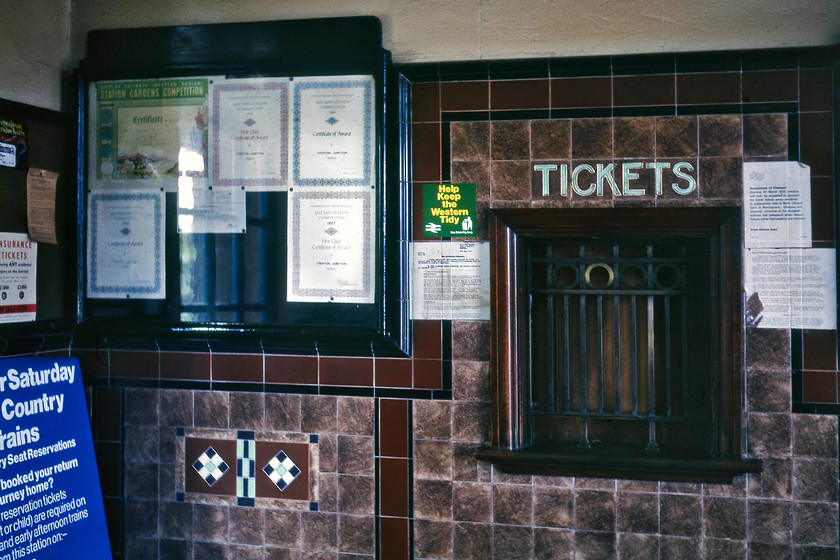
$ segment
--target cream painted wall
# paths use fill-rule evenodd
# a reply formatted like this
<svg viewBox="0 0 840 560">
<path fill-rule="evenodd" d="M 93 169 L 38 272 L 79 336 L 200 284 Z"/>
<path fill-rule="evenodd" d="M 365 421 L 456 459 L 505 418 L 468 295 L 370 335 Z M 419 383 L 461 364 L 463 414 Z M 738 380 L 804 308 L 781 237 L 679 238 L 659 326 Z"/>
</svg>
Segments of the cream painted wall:
<svg viewBox="0 0 840 560">
<path fill-rule="evenodd" d="M 70 36 L 70 0 L 27 0 L 23 2 L 11 0 L 0 0 L 0 98 L 56 110 L 60 109 L 62 73 L 69 68 Z"/>
<path fill-rule="evenodd" d="M 220 0 L 146 0 L 139 2 L 104 0 L 73 0 L 73 62 L 83 57 L 85 32 L 98 28 L 186 24 L 359 15 L 375 15 L 383 21 L 385 47 L 391 51 L 396 62 L 420 62 L 533 57 L 741 49 L 823 45 L 840 42 L 840 0 L 341 0 L 256 0 L 242 1 Z"/>
<path fill-rule="evenodd" d="M 364 15 L 375 15 L 383 21 L 385 46 L 399 63 L 535 57 L 744 49 L 826 45 L 840 42 L 840 0 L 341 0 L 177 0 L 28 0 L 24 2 L 0 0 L 0 97 L 55 109 L 60 107 L 61 72 L 74 67 L 84 55 L 86 34 L 91 29 Z"/>
</svg>

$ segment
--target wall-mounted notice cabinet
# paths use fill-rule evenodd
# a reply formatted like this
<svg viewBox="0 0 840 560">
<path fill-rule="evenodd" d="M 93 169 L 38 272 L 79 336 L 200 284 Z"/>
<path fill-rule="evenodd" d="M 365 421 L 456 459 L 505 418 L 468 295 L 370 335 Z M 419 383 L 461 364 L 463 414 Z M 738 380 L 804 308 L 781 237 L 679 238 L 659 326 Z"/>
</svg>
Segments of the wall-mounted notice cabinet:
<svg viewBox="0 0 840 560">
<path fill-rule="evenodd" d="M 92 31 L 79 73 L 80 139 L 80 205 L 86 210 L 80 223 L 79 322 L 94 335 L 259 341 L 281 351 L 344 354 L 396 354 L 407 349 L 407 316 L 403 284 L 406 218 L 400 120 L 401 85 L 381 44 L 381 27 L 377 18 L 351 18 Z"/>
</svg>

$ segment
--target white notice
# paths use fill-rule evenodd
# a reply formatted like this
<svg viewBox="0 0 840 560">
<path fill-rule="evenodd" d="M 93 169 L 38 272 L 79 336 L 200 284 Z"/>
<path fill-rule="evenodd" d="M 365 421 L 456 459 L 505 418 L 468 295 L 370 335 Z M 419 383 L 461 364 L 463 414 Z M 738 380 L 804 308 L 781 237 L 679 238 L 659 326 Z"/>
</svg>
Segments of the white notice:
<svg viewBox="0 0 840 560">
<path fill-rule="evenodd" d="M 810 168 L 798 162 L 786 161 L 784 162 L 747 162 L 743 164 L 745 237 L 745 247 L 811 247 Z"/>
<path fill-rule="evenodd" d="M 809 248 L 805 249 L 754 249 L 745 251 L 744 285 L 747 296 L 745 313 L 747 325 L 765 328 L 821 329 L 830 330 L 836 329 L 836 284 L 835 249 Z"/>
<path fill-rule="evenodd" d="M 489 242 L 413 242 L 412 247 L 413 261 L 411 275 L 411 319 L 426 320 L 456 320 L 461 321 L 490 320 Z"/>
</svg>

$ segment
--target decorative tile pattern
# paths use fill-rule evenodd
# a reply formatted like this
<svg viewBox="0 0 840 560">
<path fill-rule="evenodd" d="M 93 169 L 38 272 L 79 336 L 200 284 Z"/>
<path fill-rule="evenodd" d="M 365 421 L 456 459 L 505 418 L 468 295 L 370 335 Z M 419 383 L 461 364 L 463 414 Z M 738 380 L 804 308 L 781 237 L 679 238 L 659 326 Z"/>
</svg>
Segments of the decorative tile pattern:
<svg viewBox="0 0 840 560">
<path fill-rule="evenodd" d="M 264 466 L 262 470 L 281 491 L 284 491 L 288 485 L 292 483 L 302 472 L 293 461 L 287 456 L 285 452 L 281 451 L 276 455 Z"/>
<path fill-rule="evenodd" d="M 255 446 L 255 441 L 252 439 L 237 439 L 237 498 L 256 498 L 255 471 L 255 459 L 256 455 Z"/>
<path fill-rule="evenodd" d="M 193 462 L 192 466 L 205 482 L 211 487 L 229 470 L 229 466 L 215 450 L 211 445 Z"/>
</svg>

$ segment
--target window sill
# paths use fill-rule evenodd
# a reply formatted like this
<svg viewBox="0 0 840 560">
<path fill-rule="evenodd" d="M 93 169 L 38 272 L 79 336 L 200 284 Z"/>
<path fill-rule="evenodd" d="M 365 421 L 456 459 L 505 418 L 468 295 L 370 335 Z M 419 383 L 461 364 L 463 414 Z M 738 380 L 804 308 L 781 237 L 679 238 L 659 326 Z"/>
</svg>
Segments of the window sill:
<svg viewBox="0 0 840 560">
<path fill-rule="evenodd" d="M 714 460 L 676 459 L 657 457 L 626 457 L 583 454 L 559 454 L 527 449 L 518 451 L 484 448 L 476 451 L 475 455 L 477 459 L 490 461 L 507 473 L 627 479 L 678 482 L 713 483 L 730 484 L 735 477 L 747 473 L 759 473 L 762 469 L 761 459 L 748 458 L 735 460 Z"/>
</svg>

